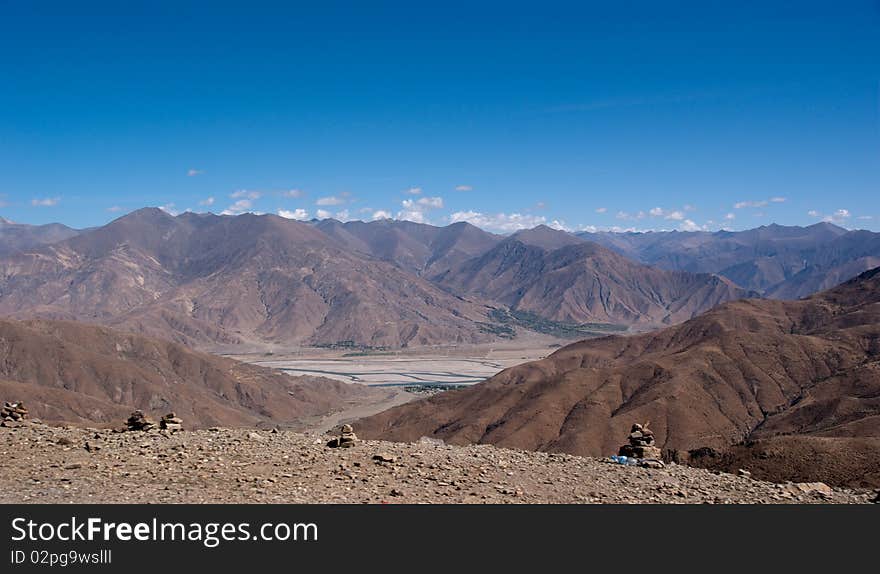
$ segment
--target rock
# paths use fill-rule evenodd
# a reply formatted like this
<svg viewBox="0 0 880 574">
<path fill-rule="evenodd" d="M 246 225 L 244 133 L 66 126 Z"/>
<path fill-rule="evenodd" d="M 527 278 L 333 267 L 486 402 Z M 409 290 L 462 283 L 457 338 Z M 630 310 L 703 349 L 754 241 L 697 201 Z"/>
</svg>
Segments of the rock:
<svg viewBox="0 0 880 574">
<path fill-rule="evenodd" d="M 22 421 L 28 418 L 29 413 L 23 402 L 5 402 L 3 407 L 0 411 L 0 420 L 11 422 L 17 422 Z"/>
<path fill-rule="evenodd" d="M 386 452 L 376 454 L 371 458 L 378 463 L 394 463 L 398 458 Z"/>
<path fill-rule="evenodd" d="M 126 421 L 127 430 L 132 431 L 149 431 L 155 427 L 155 423 L 144 415 L 143 411 L 135 410 Z"/>
<path fill-rule="evenodd" d="M 803 483 L 794 483 L 786 486 L 786 491 L 795 494 L 811 494 L 816 493 L 828 496 L 833 495 L 833 488 L 822 482 L 805 482 Z"/>
<path fill-rule="evenodd" d="M 352 425 L 347 424 L 343 424 L 340 430 L 340 435 L 328 441 L 325 445 L 331 448 L 349 448 L 355 446 L 358 441 L 357 437 L 353 431 Z"/>
<path fill-rule="evenodd" d="M 660 469 L 665 468 L 665 464 L 661 460 L 655 459 L 643 459 L 639 464 L 639 466 L 647 468 L 656 469 Z"/>
<path fill-rule="evenodd" d="M 260 442 L 265 441 L 265 439 L 263 436 L 256 432 L 251 432 L 247 435 L 248 439 Z"/>
<path fill-rule="evenodd" d="M 750 478 L 751 478 L 751 472 L 745 469 L 738 469 L 737 471 L 737 475 L 741 477 Z"/>
<path fill-rule="evenodd" d="M 178 431 L 182 429 L 183 420 L 178 417 L 172 412 L 162 417 L 160 421 L 160 428 L 165 429 L 171 431 Z"/>
</svg>

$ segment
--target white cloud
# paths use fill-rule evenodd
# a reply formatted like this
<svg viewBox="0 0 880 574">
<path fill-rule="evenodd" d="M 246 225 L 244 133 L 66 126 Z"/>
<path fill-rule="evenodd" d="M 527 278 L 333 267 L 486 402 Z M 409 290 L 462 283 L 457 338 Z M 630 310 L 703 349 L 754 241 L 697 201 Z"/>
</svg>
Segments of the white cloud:
<svg viewBox="0 0 880 574">
<path fill-rule="evenodd" d="M 600 207 L 595 209 L 595 212 L 599 214 L 603 214 L 607 212 L 607 208 L 605 207 Z"/>
<path fill-rule="evenodd" d="M 616 215 L 616 219 L 627 220 L 638 220 L 646 218 L 646 213 L 641 210 L 634 214 L 623 211 L 618 211 Z M 658 207 L 654 209 L 659 209 Z"/>
<path fill-rule="evenodd" d="M 107 208 L 106 207 L 106 211 L 113 213 L 122 212 L 123 208 L 119 206 L 112 206 Z"/>
<path fill-rule="evenodd" d="M 763 200 L 759 201 L 742 201 L 735 203 L 733 207 L 736 209 L 740 209 L 750 207 L 763 207 L 768 204 L 768 200 Z"/>
<path fill-rule="evenodd" d="M 729 212 L 724 217 L 725 220 L 730 221 L 734 220 L 736 217 L 735 213 Z"/>
<path fill-rule="evenodd" d="M 230 194 L 230 198 L 237 199 L 243 199 L 254 200 L 258 199 L 262 196 L 262 192 L 250 190 L 238 190 Z"/>
<path fill-rule="evenodd" d="M 240 199 L 232 204 L 221 213 L 221 215 L 236 215 L 247 212 L 251 210 L 253 206 L 253 202 L 249 199 Z"/>
<path fill-rule="evenodd" d="M 411 195 L 419 195 L 423 192 L 421 187 L 411 187 L 404 192 Z"/>
<path fill-rule="evenodd" d="M 459 185 L 455 187 L 456 192 L 457 191 L 462 192 L 472 191 L 473 187 L 469 185 Z"/>
<path fill-rule="evenodd" d="M 199 175 L 203 175 L 204 171 L 196 169 L 189 169 L 187 172 L 187 176 L 190 177 L 194 177 Z"/>
<path fill-rule="evenodd" d="M 427 212 L 433 209 L 438 209 L 443 208 L 444 204 L 442 197 L 422 197 L 417 200 L 413 199 L 406 199 L 401 202 L 403 209 L 397 213 L 397 219 L 410 221 L 418 223 L 428 223 Z"/>
<path fill-rule="evenodd" d="M 350 212 L 346 209 L 335 212 L 335 219 L 344 222 L 351 220 Z"/>
<path fill-rule="evenodd" d="M 816 210 L 809 210 L 808 215 L 815 218 L 821 218 L 822 221 L 838 224 L 843 224 L 853 216 L 848 209 L 839 209 L 831 214 L 824 215 Z"/>
<path fill-rule="evenodd" d="M 282 217 L 288 219 L 300 220 L 300 221 L 309 219 L 309 215 L 307 210 L 300 208 L 293 210 L 278 209 L 277 214 Z"/>
<path fill-rule="evenodd" d="M 168 203 L 159 207 L 159 209 L 169 214 L 170 215 L 175 216 L 181 213 L 175 207 L 175 203 Z"/>
<path fill-rule="evenodd" d="M 383 210 L 376 210 L 372 215 L 372 220 L 391 219 L 391 213 L 387 211 Z"/>
<path fill-rule="evenodd" d="M 684 231 L 699 231 L 705 228 L 700 226 L 690 219 L 685 219 L 679 226 L 679 230 Z"/>
<path fill-rule="evenodd" d="M 345 197 L 337 196 L 328 196 L 319 198 L 315 203 L 320 206 L 332 206 L 341 205 L 347 202 L 346 201 Z"/>
<path fill-rule="evenodd" d="M 546 202 L 542 201 L 538 201 L 535 205 L 535 209 L 540 210 L 546 209 L 547 205 Z"/>
<path fill-rule="evenodd" d="M 768 200 L 772 203 L 783 203 L 787 201 L 787 199 L 788 198 L 776 196 L 778 197 L 773 197 Z"/>
<path fill-rule="evenodd" d="M 855 219 L 862 220 L 873 220 L 874 218 L 873 216 L 869 215 L 861 215 L 863 216 L 859 216 Z"/>
<path fill-rule="evenodd" d="M 200 201 L 199 200 L 199 205 L 202 206 L 210 206 L 214 204 L 215 200 L 216 199 L 212 196 Z"/>
<path fill-rule="evenodd" d="M 35 198 L 31 200 L 31 205 L 39 207 L 52 207 L 57 205 L 60 201 L 60 197 L 54 197 L 52 198 Z"/>
<path fill-rule="evenodd" d="M 331 212 L 323 209 L 318 209 L 316 213 L 316 217 L 319 219 L 326 219 L 331 217 Z"/>
<path fill-rule="evenodd" d="M 680 221 L 685 219 L 684 213 L 680 211 L 673 211 L 665 214 L 665 219 L 671 220 Z"/>
<path fill-rule="evenodd" d="M 649 214 L 654 217 L 664 216 L 664 211 L 661 207 L 656 207 L 649 210 Z"/>
<path fill-rule="evenodd" d="M 288 198 L 299 198 L 303 197 L 304 193 L 301 189 L 291 189 L 280 192 L 280 196 Z"/>
<path fill-rule="evenodd" d="M 475 211 L 458 211 L 449 216 L 449 222 L 454 223 L 464 221 L 485 229 L 489 229 L 504 232 L 511 232 L 523 229 L 528 229 L 548 222 L 545 217 L 528 214 L 510 213 L 485 214 Z M 561 222 L 555 221 L 551 224 L 562 225 Z"/>
<path fill-rule="evenodd" d="M 442 197 L 421 197 L 417 202 L 419 205 L 429 209 L 435 209 L 444 207 L 444 202 Z"/>
<path fill-rule="evenodd" d="M 689 212 L 696 211 L 696 207 L 690 204 L 685 204 L 683 207 L 684 211 Z"/>
</svg>

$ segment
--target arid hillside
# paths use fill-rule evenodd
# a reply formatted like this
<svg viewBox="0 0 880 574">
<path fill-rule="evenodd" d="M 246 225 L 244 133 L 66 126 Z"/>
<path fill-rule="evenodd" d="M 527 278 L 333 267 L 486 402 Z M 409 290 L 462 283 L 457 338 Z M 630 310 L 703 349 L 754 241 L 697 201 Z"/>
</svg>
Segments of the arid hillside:
<svg viewBox="0 0 880 574">
<path fill-rule="evenodd" d="M 219 425 L 240 426 L 295 425 L 304 418 L 322 415 L 351 404 L 380 398 L 388 392 L 317 377 L 292 377 L 273 370 L 193 351 L 180 345 L 81 323 L 57 321 L 19 321 L 0 320 L 0 397 L 6 401 L 23 401 L 33 417 L 48 421 L 120 426 L 133 409 L 140 409 L 157 417 L 173 411 L 183 418 L 188 429 Z"/>
<path fill-rule="evenodd" d="M 745 300 L 728 303 L 680 325 L 641 335 L 608 337 L 580 342 L 563 348 L 543 360 L 508 369 L 484 383 L 403 405 L 357 423 L 367 437 L 409 441 L 426 435 L 459 444 L 476 443 L 595 456 L 614 454 L 633 421 L 650 421 L 660 445 L 673 456 L 703 447 L 722 450 L 735 444 L 784 436 L 860 440 L 851 454 L 858 462 L 846 480 L 857 481 L 880 468 L 879 443 L 861 440 L 880 436 L 880 269 L 875 269 L 831 290 L 801 301 Z"/>
</svg>

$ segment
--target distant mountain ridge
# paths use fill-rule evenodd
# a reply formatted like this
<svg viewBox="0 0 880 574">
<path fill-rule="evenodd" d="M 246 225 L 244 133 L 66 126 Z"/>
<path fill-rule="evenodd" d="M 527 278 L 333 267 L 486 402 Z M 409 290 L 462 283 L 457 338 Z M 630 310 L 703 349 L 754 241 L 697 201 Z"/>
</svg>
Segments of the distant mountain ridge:
<svg viewBox="0 0 880 574">
<path fill-rule="evenodd" d="M 834 286 L 880 264 L 880 234 L 862 230 L 849 231 L 829 223 L 823 222 L 806 227 L 770 225 L 744 231 L 692 232 L 649 232 L 639 233 L 583 232 L 576 234 L 581 238 L 601 244 L 637 261 L 664 269 L 714 273 L 724 276 L 743 288 L 755 290 L 770 298 L 797 299 Z"/>
<path fill-rule="evenodd" d="M 89 321 L 206 348 L 257 347 L 268 345 L 345 345 L 374 348 L 486 342 L 533 327 L 534 321 L 518 321 L 513 328 L 498 317 L 507 309 L 568 326 L 597 323 L 642 329 L 681 322 L 725 301 L 764 294 L 791 298 L 845 280 L 873 261 L 878 233 L 850 232 L 828 225 L 797 228 L 774 226 L 743 232 L 576 235 L 542 226 L 500 237 L 463 222 L 443 227 L 392 220 L 342 222 L 330 219 L 301 222 L 270 215 L 225 216 L 185 213 L 175 217 L 152 207 L 133 212 L 101 227 L 79 231 L 61 227 L 0 224 L 5 241 L 0 249 L 0 314 L 16 318 L 36 317 Z"/>
</svg>

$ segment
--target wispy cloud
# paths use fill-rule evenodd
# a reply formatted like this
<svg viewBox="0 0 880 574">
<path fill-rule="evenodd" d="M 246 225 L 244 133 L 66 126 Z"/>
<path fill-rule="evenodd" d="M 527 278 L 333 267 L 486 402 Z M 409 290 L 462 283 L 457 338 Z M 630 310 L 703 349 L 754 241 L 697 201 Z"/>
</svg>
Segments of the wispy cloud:
<svg viewBox="0 0 880 574">
<path fill-rule="evenodd" d="M 341 195 L 339 196 L 329 196 L 318 198 L 315 203 L 320 206 L 335 206 L 344 204 L 347 202 L 347 198 Z"/>
<path fill-rule="evenodd" d="M 302 190 L 298 189 L 290 189 L 280 192 L 280 196 L 287 198 L 301 198 L 306 194 Z"/>
<path fill-rule="evenodd" d="M 60 201 L 60 197 L 53 197 L 51 198 L 35 198 L 31 200 L 31 205 L 38 207 L 52 207 L 57 205 Z"/>
<path fill-rule="evenodd" d="M 605 207 L 598 207 L 600 208 L 596 208 L 595 211 L 598 214 L 603 214 L 607 212 L 607 208 Z"/>
<path fill-rule="evenodd" d="M 186 172 L 188 177 L 193 177 L 198 176 L 203 174 L 204 172 L 203 170 L 195 169 L 190 169 Z"/>
<path fill-rule="evenodd" d="M 457 191 L 462 192 L 472 191 L 473 187 L 469 185 L 458 185 L 454 188 L 456 192 Z"/>
<path fill-rule="evenodd" d="M 375 210 L 372 215 L 372 220 L 392 219 L 391 213 L 387 211 L 383 210 Z"/>
<path fill-rule="evenodd" d="M 816 210 L 812 210 L 808 211 L 808 216 L 816 218 L 820 218 L 822 221 L 841 225 L 846 223 L 852 216 L 851 212 L 847 209 L 842 209 L 837 210 L 830 214 L 823 214 Z"/>
<path fill-rule="evenodd" d="M 116 213 L 120 212 L 124 209 L 123 208 L 119 206 L 113 206 L 106 208 L 106 212 Z"/>
<path fill-rule="evenodd" d="M 404 191 L 406 193 L 410 195 L 419 195 L 423 192 L 421 187 L 411 187 Z"/>
<path fill-rule="evenodd" d="M 254 200 L 258 199 L 262 196 L 262 192 L 253 190 L 246 190 L 238 190 L 230 194 L 230 198 L 237 199 L 245 199 Z"/>
<path fill-rule="evenodd" d="M 214 204 L 215 200 L 216 199 L 212 196 L 200 201 L 199 200 L 199 205 L 202 206 L 210 206 Z"/>
<path fill-rule="evenodd" d="M 177 210 L 174 203 L 168 203 L 158 208 L 172 216 L 177 216 L 181 211 Z"/>
<path fill-rule="evenodd" d="M 771 203 L 784 203 L 788 199 L 784 197 L 778 196 L 763 200 L 749 200 L 736 202 L 733 206 L 735 209 L 752 208 L 759 208 L 764 207 Z"/>
</svg>

